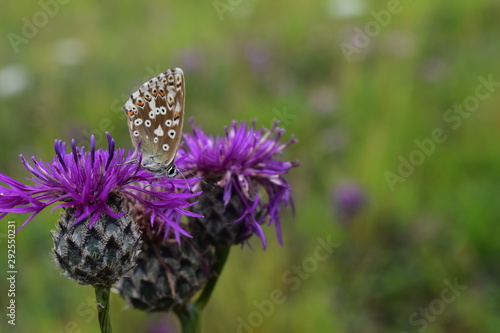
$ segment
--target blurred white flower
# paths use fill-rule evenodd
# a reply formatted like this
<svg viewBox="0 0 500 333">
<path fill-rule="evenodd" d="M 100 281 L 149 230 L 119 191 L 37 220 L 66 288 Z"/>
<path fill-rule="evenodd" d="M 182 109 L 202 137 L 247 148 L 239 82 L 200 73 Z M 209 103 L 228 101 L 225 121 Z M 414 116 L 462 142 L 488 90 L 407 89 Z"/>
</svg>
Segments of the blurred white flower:
<svg viewBox="0 0 500 333">
<path fill-rule="evenodd" d="M 31 79 L 31 74 L 25 66 L 18 64 L 13 64 L 0 68 L 0 96 L 11 96 L 23 92 L 28 86 Z"/>
<path fill-rule="evenodd" d="M 366 0 L 330 0 L 328 4 L 328 11 L 333 17 L 340 18 L 348 18 L 357 17 L 363 15 L 365 11 L 366 5 Z"/>
<path fill-rule="evenodd" d="M 65 38 L 57 40 L 53 44 L 53 52 L 54 56 L 58 62 L 62 65 L 67 66 L 71 66 L 78 65 L 82 63 L 86 56 L 86 48 L 84 43 L 82 40 L 75 38 Z"/>
<path fill-rule="evenodd" d="M 391 31 L 385 38 L 385 48 L 387 52 L 391 54 L 397 58 L 406 58 L 414 54 L 416 47 L 416 43 L 414 35 L 410 33 L 403 31 Z"/>
</svg>

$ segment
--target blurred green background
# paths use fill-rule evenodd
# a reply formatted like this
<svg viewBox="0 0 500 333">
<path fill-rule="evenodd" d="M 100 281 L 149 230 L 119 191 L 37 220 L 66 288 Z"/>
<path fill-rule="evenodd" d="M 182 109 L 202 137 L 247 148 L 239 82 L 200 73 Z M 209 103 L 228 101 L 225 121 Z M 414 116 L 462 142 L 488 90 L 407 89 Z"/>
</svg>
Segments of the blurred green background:
<svg viewBox="0 0 500 333">
<path fill-rule="evenodd" d="M 54 138 L 88 143 L 90 133 L 96 135 L 99 146 L 105 148 L 104 131 L 110 131 L 120 147 L 131 147 L 127 127 L 119 106 L 144 81 L 171 67 L 184 68 L 187 92 L 186 111 L 207 133 L 218 134 L 233 120 L 258 120 L 258 125 L 269 127 L 278 118 L 287 132 L 284 141 L 295 135 L 300 141 L 290 147 L 283 159 L 300 161 L 301 165 L 286 176 L 292 185 L 297 211 L 295 223 L 289 210 L 283 211 L 284 246 L 278 245 L 271 227 L 266 230 L 270 247 L 264 252 L 257 238 L 252 240 L 253 248 L 234 248 L 204 316 L 203 332 L 498 332 L 500 307 L 499 216 L 500 160 L 498 146 L 500 84 L 483 87 L 480 78 L 500 83 L 500 3 L 496 1 L 348 1 L 258 1 L 252 0 L 119 2 L 46 0 L 26 2 L 4 0 L 0 14 L 0 102 L 0 171 L 20 180 L 28 174 L 18 158 L 18 154 L 52 160 Z M 7 220 L 16 220 L 18 227 L 28 216 L 10 215 L 0 223 L 1 332 L 98 332 L 92 287 L 80 286 L 60 275 L 51 258 L 51 231 L 59 214 L 46 211 L 17 234 L 17 326 L 6 324 L 6 246 Z M 166 332 L 175 332 L 176 318 L 160 314 L 150 315 L 126 308 L 118 295 L 112 295 L 112 322 L 116 332 L 151 332 L 166 324 Z M 285 293 L 281 303 L 268 307 L 275 289 Z M 327 241 L 337 244 L 331 253 L 316 249 Z"/>
</svg>

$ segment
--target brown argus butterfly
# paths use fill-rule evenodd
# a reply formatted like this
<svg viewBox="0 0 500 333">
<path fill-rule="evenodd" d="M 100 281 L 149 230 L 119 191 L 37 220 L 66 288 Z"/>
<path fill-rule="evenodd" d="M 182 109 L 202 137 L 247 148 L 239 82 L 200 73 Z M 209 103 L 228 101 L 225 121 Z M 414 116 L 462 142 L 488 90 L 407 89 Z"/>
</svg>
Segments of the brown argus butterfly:
<svg viewBox="0 0 500 333">
<path fill-rule="evenodd" d="M 183 71 L 179 68 L 168 70 L 145 83 L 136 91 L 132 94 L 122 108 L 125 112 L 128 118 L 129 131 L 134 147 L 139 147 L 142 157 L 141 167 L 158 176 L 166 175 L 170 178 L 174 177 L 179 173 L 173 162 L 177 152 L 181 138 L 184 115 L 185 89 Z"/>
</svg>

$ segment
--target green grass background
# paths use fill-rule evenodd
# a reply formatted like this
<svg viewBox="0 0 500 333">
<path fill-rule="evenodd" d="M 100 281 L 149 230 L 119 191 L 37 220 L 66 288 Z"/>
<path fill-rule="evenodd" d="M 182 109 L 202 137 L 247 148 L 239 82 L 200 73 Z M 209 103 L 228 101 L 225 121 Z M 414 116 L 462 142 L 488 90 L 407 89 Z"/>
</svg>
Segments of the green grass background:
<svg viewBox="0 0 500 333">
<path fill-rule="evenodd" d="M 370 12 L 388 9 L 387 1 L 366 1 L 364 11 L 356 17 L 339 17 L 334 1 L 221 1 L 231 7 L 220 19 L 212 1 L 68 1 L 15 52 L 8 38 L 9 32 L 22 36 L 23 16 L 30 20 L 42 10 L 40 3 L 6 0 L 0 9 L 0 69 L 14 65 L 23 67 L 29 79 L 23 92 L 0 97 L 0 171 L 20 180 L 28 174 L 17 157 L 20 153 L 49 161 L 53 156 L 53 139 L 88 141 L 85 133 L 96 133 L 100 147 L 104 147 L 103 130 L 109 130 L 120 147 L 130 147 L 127 128 L 119 107 L 142 82 L 170 67 L 184 67 L 187 87 L 186 114 L 211 135 L 219 133 L 233 120 L 257 119 L 260 126 L 269 126 L 280 111 L 289 115 L 281 125 L 286 129 L 285 141 L 294 134 L 300 141 L 288 149 L 284 159 L 300 161 L 301 166 L 286 176 L 293 188 L 297 211 L 295 223 L 289 211 L 283 211 L 284 246 L 279 246 L 270 227 L 266 230 L 270 247 L 264 252 L 256 238 L 252 240 L 253 248 L 234 248 L 204 316 L 203 332 L 498 332 L 500 307 L 499 225 L 500 211 L 499 103 L 500 90 L 493 91 L 455 130 L 442 118 L 446 111 L 475 93 L 479 75 L 500 82 L 500 5 L 498 1 L 401 1 L 402 10 L 348 61 L 339 46 L 343 42 L 352 43 L 356 27 L 363 28 L 375 19 Z M 0 306 L 0 332 L 99 332 L 92 287 L 80 286 L 60 275 L 51 258 L 51 235 L 59 213 L 46 211 L 17 234 L 17 323 L 15 327 L 6 324 L 6 220 L 15 220 L 19 226 L 28 216 L 10 215 L 0 222 Z M 413 141 L 428 139 L 435 128 L 442 128 L 448 137 L 413 173 L 391 191 L 384 174 L 398 169 L 400 155 L 407 158 L 417 147 Z M 355 218 L 342 225 L 333 210 L 332 191 L 340 182 L 351 181 L 366 190 L 367 203 Z M 162 314 L 150 315 L 126 308 L 118 295 L 112 295 L 112 322 L 116 332 L 147 332 L 152 324 L 167 317 L 175 327 L 175 318 Z M 283 276 L 313 255 L 320 239 L 330 238 L 339 247 L 293 287 Z M 269 300 L 274 289 L 283 290 L 285 299 L 250 330 L 239 328 L 240 321 L 258 318 L 255 302 Z M 75 65 L 63 65 L 57 55 L 58 44 L 65 38 L 76 38 L 84 48 L 84 57 Z M 454 281 L 467 286 L 455 300 L 439 308 L 444 281 Z M 434 306 L 427 319 L 417 311 Z M 63 56 L 79 50 L 72 48 L 62 51 Z M 409 322 L 414 312 L 421 323 Z"/>
</svg>

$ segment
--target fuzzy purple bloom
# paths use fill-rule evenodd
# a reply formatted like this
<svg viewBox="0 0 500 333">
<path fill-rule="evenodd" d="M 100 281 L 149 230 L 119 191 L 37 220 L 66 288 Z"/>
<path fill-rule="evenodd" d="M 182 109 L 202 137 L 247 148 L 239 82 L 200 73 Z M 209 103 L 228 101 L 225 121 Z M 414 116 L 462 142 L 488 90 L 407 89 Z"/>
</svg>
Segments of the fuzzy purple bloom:
<svg viewBox="0 0 500 333">
<path fill-rule="evenodd" d="M 33 166 L 21 155 L 22 162 L 33 176 L 30 180 L 36 184 L 26 185 L 0 173 L 0 219 L 11 213 L 33 213 L 18 229 L 23 227 L 45 208 L 59 202 L 53 209 L 75 207 L 74 216 L 78 216 L 74 224 L 90 218 L 90 228 L 98 220 L 103 212 L 114 219 L 122 216 L 125 212 L 115 213 L 106 200 L 112 193 L 131 198 L 143 206 L 145 214 L 151 213 L 151 223 L 160 220 L 165 224 L 163 228 L 165 235 L 172 231 L 176 239 L 180 240 L 180 234 L 190 236 L 180 225 L 175 213 L 183 215 L 199 216 L 181 208 L 192 205 L 187 201 L 200 193 L 193 194 L 184 192 L 178 194 L 177 189 L 184 190 L 187 186 L 186 180 L 158 178 L 141 168 L 139 163 L 134 162 L 138 155 L 137 150 L 115 149 L 115 142 L 107 132 L 108 150 L 95 149 L 95 140 L 92 135 L 90 152 L 86 152 L 84 147 L 78 148 L 72 140 L 72 153 L 66 153 L 66 144 L 59 140 L 54 141 L 56 155 L 52 162 L 37 161 L 32 157 Z"/>
<path fill-rule="evenodd" d="M 229 128 L 225 128 L 225 135 L 216 137 L 208 136 L 199 128 L 195 126 L 191 120 L 193 134 L 184 134 L 184 144 L 178 153 L 177 167 L 184 169 L 209 179 L 217 179 L 216 185 L 224 189 L 223 199 L 224 205 L 228 205 L 232 196 L 239 196 L 245 207 L 240 217 L 233 223 L 244 223 L 245 231 L 242 238 L 254 233 L 260 238 L 265 249 L 267 245 L 261 225 L 269 218 L 268 225 L 274 225 L 279 243 L 282 244 L 282 240 L 280 216 L 280 207 L 283 203 L 286 208 L 289 204 L 294 209 L 290 186 L 283 177 L 292 167 L 299 166 L 297 161 L 282 161 L 275 159 L 276 155 L 281 155 L 288 146 L 297 141 L 294 137 L 286 143 L 279 142 L 285 131 L 277 127 L 277 121 L 270 130 L 255 128 L 255 122 L 249 127 L 246 122 L 238 123 L 234 120 Z M 263 188 L 268 196 L 262 197 L 259 193 L 259 188 Z"/>
<path fill-rule="evenodd" d="M 365 207 L 367 200 L 365 192 L 361 187 L 354 183 L 348 182 L 343 182 L 336 186 L 333 192 L 333 205 L 336 216 L 341 223 L 345 225 L 351 220 Z"/>
</svg>

